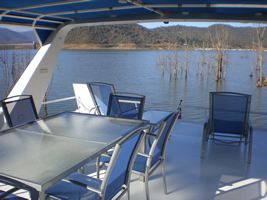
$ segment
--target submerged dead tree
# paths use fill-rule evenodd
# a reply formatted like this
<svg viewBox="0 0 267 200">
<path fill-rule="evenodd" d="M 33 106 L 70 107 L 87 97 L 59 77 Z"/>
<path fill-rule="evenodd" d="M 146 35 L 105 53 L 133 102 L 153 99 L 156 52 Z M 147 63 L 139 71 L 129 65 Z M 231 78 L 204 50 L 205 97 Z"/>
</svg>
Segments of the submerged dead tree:
<svg viewBox="0 0 267 200">
<path fill-rule="evenodd" d="M 229 35 L 227 27 L 223 25 L 216 25 L 215 28 L 215 35 L 214 35 L 210 33 L 209 36 L 212 44 L 212 48 L 214 49 L 215 54 L 213 59 L 216 61 L 216 75 L 215 80 L 218 81 L 225 79 L 226 73 L 226 69 L 228 62 L 229 57 L 228 56 L 229 47 L 228 42 L 228 35 Z"/>
<path fill-rule="evenodd" d="M 258 56 L 260 72 L 260 76 L 258 82 L 257 81 L 257 86 L 261 87 L 263 83 L 263 63 L 265 62 L 266 58 L 263 54 L 263 43 L 264 39 L 263 39 L 266 27 L 267 26 L 264 26 L 259 23 L 259 24 L 256 25 L 257 39 L 257 44 L 256 44 L 258 47 Z"/>
<path fill-rule="evenodd" d="M 253 23 L 253 36 L 252 49 L 253 49 L 252 54 L 252 59 L 251 72 L 249 76 L 253 77 L 251 76 L 253 76 L 253 72 L 254 60 L 254 55 L 255 51 L 254 44 L 254 34 L 255 30 L 254 25 Z"/>
<path fill-rule="evenodd" d="M 16 82 L 19 78 L 23 72 L 25 68 L 29 65 L 30 61 L 30 52 L 27 50 L 14 50 L 12 54 L 12 69 L 11 71 L 13 82 Z"/>
<path fill-rule="evenodd" d="M 204 43 L 203 41 L 203 45 L 201 53 L 201 71 L 200 72 L 202 78 L 204 76 L 204 72 L 205 60 L 206 48 Z"/>
<path fill-rule="evenodd" d="M 1 51 L 0 56 L 0 65 L 2 69 L 4 76 L 5 81 L 8 81 L 9 82 L 10 77 L 9 70 L 10 72 L 9 67 L 9 66 L 8 62 L 9 58 L 8 52 L 6 48 L 4 48 L 5 49 Z M 5 47 L 5 45 L 3 46 Z"/>
<path fill-rule="evenodd" d="M 169 43 L 169 52 L 168 59 L 168 63 L 169 71 L 168 69 L 169 75 L 170 80 L 172 77 L 172 69 L 171 71 L 172 67 L 172 59 L 170 45 L 170 41 Z"/>
<path fill-rule="evenodd" d="M 161 69 L 163 75 L 165 71 L 165 70 L 167 67 L 167 58 L 165 54 L 164 53 L 158 57 L 157 60 L 157 67 L 158 65 Z"/>
<path fill-rule="evenodd" d="M 179 70 L 178 63 L 178 52 L 175 45 L 175 47 L 174 50 L 171 50 L 171 47 L 169 43 L 169 52 L 166 56 L 164 53 L 160 55 L 157 59 L 157 66 L 161 68 L 162 74 L 165 74 L 166 71 L 170 79 L 174 78 L 175 79 L 177 78 L 178 70 Z"/>
<path fill-rule="evenodd" d="M 189 45 L 188 43 L 189 39 L 187 35 L 187 33 L 185 30 L 184 37 L 184 45 L 183 43 L 184 49 L 184 54 L 185 52 L 184 59 L 184 63 L 185 67 L 184 68 L 185 78 L 187 78 L 188 68 L 188 61 L 189 49 Z"/>
<path fill-rule="evenodd" d="M 173 67 L 174 65 L 173 69 L 174 67 L 174 78 L 177 79 L 178 67 L 178 56 L 177 45 L 175 42 L 174 56 Z"/>
<path fill-rule="evenodd" d="M 2 68 L 3 73 L 3 77 L 5 85 L 5 91 L 3 95 L 1 93 L 1 98 L 5 98 L 8 94 L 13 85 L 16 83 L 19 78 L 30 61 L 30 54 L 28 50 L 14 50 L 12 51 L 7 49 L 7 45 L 3 44 L 4 49 L 0 51 L 0 68 Z"/>
</svg>

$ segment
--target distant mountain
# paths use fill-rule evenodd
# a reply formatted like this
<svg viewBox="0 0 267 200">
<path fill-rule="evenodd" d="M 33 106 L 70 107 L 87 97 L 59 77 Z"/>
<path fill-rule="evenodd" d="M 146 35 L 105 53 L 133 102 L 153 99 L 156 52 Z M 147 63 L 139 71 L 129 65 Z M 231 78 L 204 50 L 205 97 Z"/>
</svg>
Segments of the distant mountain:
<svg viewBox="0 0 267 200">
<path fill-rule="evenodd" d="M 97 44 L 108 47 L 113 47 L 119 44 L 134 44 L 136 48 L 165 48 L 169 46 L 169 44 L 176 44 L 182 47 L 185 43 L 186 38 L 189 46 L 194 48 L 199 47 L 203 47 L 203 43 L 211 47 L 210 34 L 215 38 L 218 27 L 223 27 L 223 29 L 227 29 L 229 47 L 234 49 L 239 48 L 243 49 L 252 48 L 253 38 L 253 28 L 251 27 L 242 28 L 238 27 L 234 27 L 227 25 L 214 25 L 207 28 L 203 28 L 183 26 L 173 26 L 148 29 L 137 24 L 130 24 L 126 25 L 109 25 L 86 27 L 73 28 L 66 37 L 65 44 Z M 256 34 L 256 30 L 254 36 L 254 40 L 257 44 Z M 267 40 L 264 40 L 264 46 L 267 47 Z M 265 38 L 267 39 L 267 34 L 265 34 Z"/>
<path fill-rule="evenodd" d="M 34 41 L 38 43 L 37 39 L 33 31 L 21 32 L 17 32 L 4 28 L 0 28 L 0 43 L 3 44 L 7 43 L 8 44 L 25 43 L 32 43 Z"/>
<path fill-rule="evenodd" d="M 169 44 L 173 45 L 175 44 L 182 48 L 185 44 L 186 39 L 188 47 L 196 48 L 209 47 L 213 46 L 211 44 L 210 36 L 216 37 L 218 27 L 222 27 L 223 29 L 227 30 L 229 47 L 233 49 L 251 49 L 253 42 L 253 27 L 234 27 L 227 25 L 214 25 L 207 28 L 203 28 L 183 26 L 172 26 L 149 29 L 137 24 L 129 24 L 127 25 L 110 25 L 96 26 L 80 27 L 72 29 L 68 34 L 65 40 L 65 44 L 70 46 L 73 49 L 76 44 L 76 47 L 80 48 L 81 44 L 95 46 L 98 48 L 119 48 L 127 45 L 131 48 L 154 48 L 152 49 L 168 48 Z M 38 43 L 33 31 L 21 32 L 17 32 L 4 28 L 0 28 L 0 43 L 31 43 L 34 41 Z M 262 46 L 267 47 L 267 34 L 266 32 Z M 256 32 L 254 28 L 254 43 L 257 43 Z"/>
</svg>

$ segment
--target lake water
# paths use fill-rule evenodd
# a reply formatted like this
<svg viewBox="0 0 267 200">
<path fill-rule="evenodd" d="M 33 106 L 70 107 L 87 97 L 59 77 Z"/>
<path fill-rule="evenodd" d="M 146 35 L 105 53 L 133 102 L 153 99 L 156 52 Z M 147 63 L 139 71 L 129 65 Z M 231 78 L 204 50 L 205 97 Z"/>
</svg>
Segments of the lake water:
<svg viewBox="0 0 267 200">
<path fill-rule="evenodd" d="M 170 79 L 166 72 L 163 76 L 161 70 L 156 63 L 158 57 L 163 54 L 167 55 L 170 52 L 162 50 L 62 50 L 58 60 L 57 66 L 54 72 L 52 87 L 48 97 L 48 101 L 60 98 L 74 96 L 72 83 L 100 82 L 113 83 L 117 92 L 129 92 L 141 94 L 146 96 L 146 102 L 164 104 L 169 104 L 164 106 L 160 105 L 147 105 L 146 108 L 162 109 L 169 110 L 176 110 L 180 100 L 183 100 L 182 105 L 208 107 L 208 102 L 209 92 L 214 91 L 227 91 L 250 94 L 252 95 L 251 111 L 262 112 L 267 112 L 267 87 L 257 88 L 255 78 L 255 70 L 252 79 L 249 75 L 251 70 L 252 58 L 252 52 L 248 51 L 230 51 L 230 58 L 225 81 L 217 83 L 214 79 L 205 77 L 203 78 L 197 74 L 195 64 L 198 57 L 200 62 L 200 51 L 190 51 L 190 58 L 188 76 L 186 80 L 183 73 L 179 75 L 177 79 Z M 48 115 L 67 110 L 74 110 L 77 108 L 75 100 L 70 100 L 62 102 L 48 105 Z M 205 117 L 204 110 L 189 108 L 183 108 L 182 118 L 203 121 Z M 266 127 L 267 115 L 254 115 L 253 113 L 250 117 L 254 126 Z M 5 87 L 3 80 L 0 87 L 2 94 Z M 36 51 L 31 49 L 31 57 L 35 55 Z M 41 108 L 40 117 L 44 117 L 44 112 Z M 267 75 L 266 65 L 263 73 Z M 185 53 L 181 51 L 180 54 Z"/>
</svg>

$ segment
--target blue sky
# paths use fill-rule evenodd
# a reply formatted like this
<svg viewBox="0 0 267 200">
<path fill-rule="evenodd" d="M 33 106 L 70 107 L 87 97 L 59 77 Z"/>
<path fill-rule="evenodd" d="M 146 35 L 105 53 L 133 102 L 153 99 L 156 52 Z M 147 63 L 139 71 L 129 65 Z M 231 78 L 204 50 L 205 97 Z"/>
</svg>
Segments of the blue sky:
<svg viewBox="0 0 267 200">
<path fill-rule="evenodd" d="M 185 26 L 202 27 L 208 27 L 217 23 L 199 22 L 170 22 L 169 24 L 165 24 L 161 22 L 157 22 L 153 23 L 139 23 L 139 25 L 141 25 L 147 28 L 151 29 L 159 27 L 163 27 L 179 25 Z M 19 27 L 14 27 L 0 26 L 1 29 L 1 27 L 6 28 L 8 28 L 14 31 L 20 32 L 25 31 L 29 31 L 33 29 L 29 28 Z M 251 27 L 254 25 L 251 23 L 246 23 L 248 24 L 240 23 L 224 23 L 222 24 L 227 24 L 236 27 Z"/>
<path fill-rule="evenodd" d="M 150 29 L 159 27 L 163 27 L 179 25 L 185 26 L 202 27 L 208 27 L 217 23 L 201 22 L 170 22 L 169 24 L 165 24 L 161 22 L 157 22 L 153 23 L 139 23 L 139 25 L 141 25 L 145 27 Z M 253 24 L 251 23 L 222 23 L 225 24 L 230 25 L 236 27 L 253 27 Z"/>
</svg>

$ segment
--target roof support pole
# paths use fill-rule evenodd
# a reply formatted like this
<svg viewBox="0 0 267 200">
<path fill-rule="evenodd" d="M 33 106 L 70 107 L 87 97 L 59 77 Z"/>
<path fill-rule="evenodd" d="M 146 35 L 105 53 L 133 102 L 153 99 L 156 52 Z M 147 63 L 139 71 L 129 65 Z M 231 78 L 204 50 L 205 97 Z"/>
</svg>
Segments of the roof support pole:
<svg viewBox="0 0 267 200">
<path fill-rule="evenodd" d="M 39 50 L 28 66 L 23 73 L 20 78 L 14 86 L 8 96 L 11 96 L 25 94 L 31 95 L 33 96 L 37 111 L 39 111 L 41 107 L 43 100 L 45 94 L 47 89 L 55 67 L 63 44 L 66 36 L 70 28 L 64 27 L 53 32 L 48 38 L 44 44 Z"/>
</svg>

